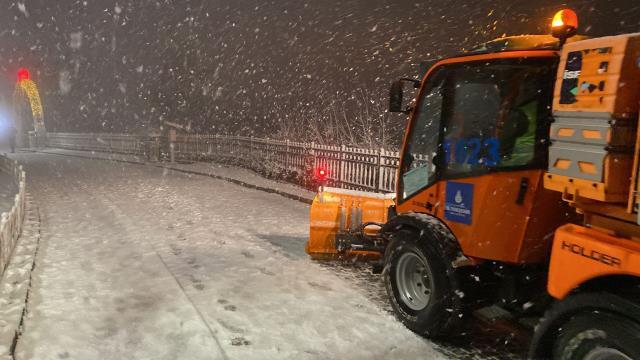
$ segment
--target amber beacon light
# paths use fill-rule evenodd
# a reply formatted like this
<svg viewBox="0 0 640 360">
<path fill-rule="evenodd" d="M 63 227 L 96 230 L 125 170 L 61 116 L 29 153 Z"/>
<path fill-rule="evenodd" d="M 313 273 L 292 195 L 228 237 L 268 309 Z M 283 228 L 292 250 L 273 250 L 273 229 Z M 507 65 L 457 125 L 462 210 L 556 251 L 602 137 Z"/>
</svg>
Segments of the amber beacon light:
<svg viewBox="0 0 640 360">
<path fill-rule="evenodd" d="M 553 18 L 552 23 L 551 29 L 552 35 L 560 40 L 562 44 L 569 38 L 573 36 L 577 33 L 578 23 L 578 19 L 577 15 L 573 10 L 569 9 L 563 9 L 565 10 L 558 11 Z"/>
</svg>

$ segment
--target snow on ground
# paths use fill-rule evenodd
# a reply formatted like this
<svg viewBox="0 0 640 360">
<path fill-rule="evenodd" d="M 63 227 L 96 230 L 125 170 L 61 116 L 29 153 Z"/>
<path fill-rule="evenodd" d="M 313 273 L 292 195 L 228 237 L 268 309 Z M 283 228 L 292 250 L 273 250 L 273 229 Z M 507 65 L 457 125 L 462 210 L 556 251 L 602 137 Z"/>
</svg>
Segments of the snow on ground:
<svg viewBox="0 0 640 360">
<path fill-rule="evenodd" d="M 30 187 L 42 215 L 42 243 L 35 275 L 35 289 L 25 325 L 25 332 L 18 344 L 18 359 L 334 359 L 434 359 L 442 357 L 429 342 L 414 335 L 367 297 L 365 292 L 337 273 L 308 259 L 302 250 L 308 234 L 308 205 L 202 176 L 193 176 L 152 167 L 40 154 L 23 154 L 18 157 L 25 165 L 30 178 Z"/>
<path fill-rule="evenodd" d="M 14 203 L 15 197 L 18 191 L 18 188 L 13 179 L 13 176 L 7 173 L 0 171 L 0 213 L 10 211 Z"/>
<path fill-rule="evenodd" d="M 310 200 L 315 196 L 315 192 L 303 188 L 294 184 L 274 180 L 265 178 L 254 171 L 247 169 L 210 162 L 176 163 L 167 163 L 169 162 L 155 163 L 148 163 L 148 164 L 204 174 L 222 178 L 237 180 L 258 187 L 267 188 Z M 145 158 L 137 155 L 113 153 L 97 152 L 49 148 L 42 152 L 87 158 L 107 159 L 112 160 L 139 163 L 147 163 Z"/>
<path fill-rule="evenodd" d="M 237 179 L 252 185 L 269 188 L 289 194 L 312 200 L 316 193 L 303 188 L 297 185 L 265 178 L 259 174 L 251 170 L 209 162 L 196 162 L 188 164 L 163 164 L 163 166 L 190 171 L 218 176 L 231 179 Z"/>
</svg>

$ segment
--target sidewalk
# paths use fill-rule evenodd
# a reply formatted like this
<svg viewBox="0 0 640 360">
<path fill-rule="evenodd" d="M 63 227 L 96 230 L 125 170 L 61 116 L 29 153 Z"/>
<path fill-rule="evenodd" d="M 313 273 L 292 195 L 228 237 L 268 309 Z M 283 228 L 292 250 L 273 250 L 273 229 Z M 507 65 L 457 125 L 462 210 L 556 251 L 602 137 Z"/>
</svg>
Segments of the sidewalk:
<svg viewBox="0 0 640 360">
<path fill-rule="evenodd" d="M 30 195 L 26 194 L 25 217 L 22 233 L 13 252 L 12 258 L 8 265 L 0 282 L 0 329 L 0 360 L 15 360 L 14 346 L 24 330 L 23 323 L 24 317 L 28 312 L 28 300 L 32 292 L 32 283 L 33 279 L 32 272 L 34 270 L 39 249 L 41 235 L 40 230 L 40 214 Z"/>
<path fill-rule="evenodd" d="M 137 155 L 129 154 L 108 153 L 98 152 L 48 148 L 37 152 L 66 156 L 70 156 L 130 163 L 148 165 L 186 173 L 207 176 L 231 182 L 246 187 L 277 194 L 295 200 L 310 204 L 315 196 L 315 192 L 308 190 L 296 185 L 275 180 L 265 178 L 253 171 L 239 167 L 223 165 L 218 163 L 210 162 L 180 163 L 156 162 L 147 162 L 145 158 Z"/>
<path fill-rule="evenodd" d="M 14 203 L 15 196 L 18 192 L 18 188 L 14 181 L 12 176 L 4 172 L 0 171 L 0 213 L 7 212 L 10 210 Z"/>
</svg>

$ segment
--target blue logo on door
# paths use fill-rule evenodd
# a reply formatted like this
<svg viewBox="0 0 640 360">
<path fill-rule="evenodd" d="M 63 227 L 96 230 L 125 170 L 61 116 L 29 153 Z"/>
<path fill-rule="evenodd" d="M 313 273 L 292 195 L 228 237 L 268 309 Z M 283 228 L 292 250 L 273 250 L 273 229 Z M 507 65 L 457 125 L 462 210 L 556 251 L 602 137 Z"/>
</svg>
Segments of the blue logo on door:
<svg viewBox="0 0 640 360">
<path fill-rule="evenodd" d="M 445 214 L 445 219 L 452 221 L 469 225 L 472 223 L 473 195 L 473 184 L 451 182 L 447 182 L 446 189 Z"/>
</svg>

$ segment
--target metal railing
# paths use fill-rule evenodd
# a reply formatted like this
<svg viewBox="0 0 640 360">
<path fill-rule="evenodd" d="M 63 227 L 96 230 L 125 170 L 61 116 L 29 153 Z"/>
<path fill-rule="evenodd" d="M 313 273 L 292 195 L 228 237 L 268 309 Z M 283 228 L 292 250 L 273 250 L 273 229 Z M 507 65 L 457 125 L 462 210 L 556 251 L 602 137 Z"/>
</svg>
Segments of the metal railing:
<svg viewBox="0 0 640 360">
<path fill-rule="evenodd" d="M 176 136 L 173 146 L 174 155 L 178 159 L 193 161 L 229 161 L 266 174 L 299 181 L 300 177 L 310 176 L 316 168 L 324 168 L 327 172 L 328 183 L 333 186 L 351 189 L 381 192 L 395 192 L 396 173 L 399 162 L 398 152 L 381 149 L 365 149 L 342 146 L 329 146 L 316 144 L 238 136 L 218 135 L 187 134 Z M 157 159 L 157 152 L 169 153 L 169 139 L 152 136 L 113 134 L 89 134 L 47 133 L 47 146 L 57 148 L 124 153 L 141 155 Z"/>
<path fill-rule="evenodd" d="M 25 207 L 26 177 L 22 167 L 15 161 L 4 156 L 0 156 L 0 171 L 10 174 L 18 188 L 18 192 L 15 196 L 13 205 L 9 211 L 5 212 L 0 215 L 0 278 L 4 273 L 4 271 L 9 263 L 18 239 L 22 232 L 22 228 L 24 220 Z"/>
<path fill-rule="evenodd" d="M 144 136 L 124 134 L 83 133 L 47 133 L 47 146 L 57 148 L 91 151 L 114 152 L 136 154 L 143 154 L 145 149 L 143 147 L 145 143 L 144 140 L 149 137 Z"/>
</svg>

